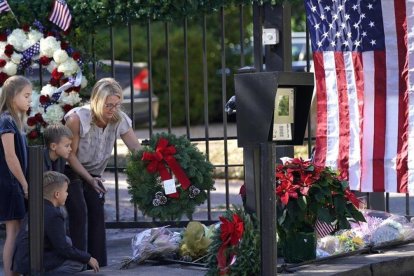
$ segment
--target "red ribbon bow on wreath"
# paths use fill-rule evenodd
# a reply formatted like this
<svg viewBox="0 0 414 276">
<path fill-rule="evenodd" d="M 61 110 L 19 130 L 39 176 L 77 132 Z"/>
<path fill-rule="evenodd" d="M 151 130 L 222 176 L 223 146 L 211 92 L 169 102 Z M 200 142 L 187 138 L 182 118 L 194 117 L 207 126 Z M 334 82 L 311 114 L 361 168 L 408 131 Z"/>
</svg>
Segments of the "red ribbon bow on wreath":
<svg viewBox="0 0 414 276">
<path fill-rule="evenodd" d="M 177 152 L 176 149 L 173 145 L 168 145 L 169 141 L 164 138 L 160 138 L 158 141 L 155 152 L 144 152 L 142 158 L 143 161 L 150 161 L 146 168 L 149 173 L 159 173 L 162 181 L 168 180 L 172 178 L 170 173 L 167 168 L 166 164 L 174 174 L 184 190 L 185 190 L 191 185 L 190 181 L 181 167 L 173 155 Z M 168 194 L 168 196 L 174 198 L 178 198 L 179 196 L 178 192 L 172 194 Z"/>
<path fill-rule="evenodd" d="M 225 253 L 228 246 L 234 246 L 238 244 L 243 234 L 244 230 L 244 223 L 240 217 L 236 214 L 233 214 L 233 220 L 232 222 L 223 217 L 218 218 L 222 222 L 220 226 L 221 232 L 220 236 L 222 243 L 218 251 L 217 255 L 218 267 L 220 271 L 220 275 L 227 275 L 229 270 L 229 266 L 227 264 L 227 259 Z M 229 259 L 232 260 L 235 254 L 234 253 L 230 253 Z"/>
</svg>

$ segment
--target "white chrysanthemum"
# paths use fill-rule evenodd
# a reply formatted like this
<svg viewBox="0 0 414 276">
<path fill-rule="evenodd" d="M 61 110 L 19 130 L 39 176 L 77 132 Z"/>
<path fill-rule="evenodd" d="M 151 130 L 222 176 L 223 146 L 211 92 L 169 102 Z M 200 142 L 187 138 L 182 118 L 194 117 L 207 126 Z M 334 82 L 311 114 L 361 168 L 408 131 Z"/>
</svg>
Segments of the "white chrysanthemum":
<svg viewBox="0 0 414 276">
<path fill-rule="evenodd" d="M 52 60 L 46 68 L 49 73 L 52 73 L 53 71 L 57 66 L 56 62 Z"/>
<path fill-rule="evenodd" d="M 16 74 L 17 72 L 17 65 L 15 63 L 11 62 L 7 62 L 3 69 L 3 72 L 10 76 L 12 76 Z"/>
<path fill-rule="evenodd" d="M 48 84 L 44 86 L 41 91 L 41 95 L 43 95 L 51 97 L 53 94 L 57 89 L 57 88 L 49 84 Z"/>
<path fill-rule="evenodd" d="M 27 41 L 27 37 L 25 33 L 22 29 L 14 29 L 12 33 L 8 36 L 7 40 L 8 44 L 9 44 L 13 45 L 16 50 L 19 51 L 23 51 L 26 49 L 24 45 L 26 42 Z"/>
<path fill-rule="evenodd" d="M 43 114 L 43 119 L 49 124 L 60 123 L 63 118 L 64 114 L 65 114 L 64 111 L 60 105 L 56 104 L 49 106 L 46 110 L 45 114 Z"/>
<path fill-rule="evenodd" d="M 85 88 L 87 86 L 88 82 L 86 78 L 87 77 L 82 76 L 81 84 L 81 88 Z"/>
<path fill-rule="evenodd" d="M 42 56 L 44 55 L 48 57 L 53 57 L 54 52 L 59 49 L 60 49 L 60 42 L 57 41 L 55 37 L 51 36 L 48 36 L 48 37 L 40 39 L 40 53 Z"/>
<path fill-rule="evenodd" d="M 0 53 L 4 54 L 5 48 L 7 44 L 7 42 L 0 42 Z"/>
<path fill-rule="evenodd" d="M 11 57 L 11 61 L 18 65 L 19 63 L 20 65 L 20 62 L 23 56 L 22 54 L 19 54 L 15 52 L 16 53 L 13 53 Z"/>
<path fill-rule="evenodd" d="M 32 117 L 36 114 L 38 113 L 42 113 L 44 108 L 40 107 L 40 103 L 39 101 L 40 97 L 40 93 L 36 92 L 38 91 L 33 91 L 31 98 L 32 98 L 32 102 L 30 104 L 30 108 L 31 112 L 30 113 L 30 117 Z"/>
<path fill-rule="evenodd" d="M 73 75 L 78 71 L 79 67 L 76 61 L 72 58 L 68 58 L 66 61 L 58 66 L 58 71 L 64 73 L 65 76 L 68 77 Z"/>
<path fill-rule="evenodd" d="M 64 63 L 68 58 L 68 55 L 66 51 L 64 50 L 59 49 L 54 52 L 53 57 L 54 61 L 58 64 Z"/>
<path fill-rule="evenodd" d="M 31 29 L 28 34 L 27 37 L 28 35 L 28 39 L 32 44 L 32 45 L 36 43 L 42 38 L 43 38 L 43 34 L 40 32 L 36 30 Z"/>
<path fill-rule="evenodd" d="M 73 106 L 81 102 L 82 99 L 80 98 L 79 93 L 75 92 L 66 93 L 65 91 L 62 96 L 60 100 L 62 106 L 63 105 L 67 104 Z"/>
<path fill-rule="evenodd" d="M 26 39 L 23 43 L 22 48 L 25 50 L 31 47 L 33 44 L 30 40 Z"/>
</svg>

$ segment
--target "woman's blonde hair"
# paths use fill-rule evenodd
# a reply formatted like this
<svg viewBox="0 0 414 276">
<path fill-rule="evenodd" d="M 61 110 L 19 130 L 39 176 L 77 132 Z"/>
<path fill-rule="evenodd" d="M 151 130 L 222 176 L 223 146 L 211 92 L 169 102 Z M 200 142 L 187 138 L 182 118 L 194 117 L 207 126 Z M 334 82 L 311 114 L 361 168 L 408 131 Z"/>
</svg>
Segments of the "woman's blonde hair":
<svg viewBox="0 0 414 276">
<path fill-rule="evenodd" d="M 15 106 L 13 105 L 13 101 L 16 96 L 23 91 L 24 88 L 28 86 L 32 87 L 31 81 L 23 76 L 16 75 L 10 77 L 4 82 L 0 96 L 0 113 L 8 111 L 11 115 L 15 121 L 20 130 L 23 130 L 23 127 L 26 116 L 26 114 L 22 113 L 15 109 Z"/>
<path fill-rule="evenodd" d="M 103 78 L 97 82 L 94 86 L 92 90 L 90 102 L 92 113 L 92 120 L 95 124 L 100 121 L 104 121 L 103 118 L 103 111 L 104 107 L 107 97 L 111 96 L 115 96 L 119 97 L 122 103 L 123 97 L 122 88 L 116 80 L 112 78 Z M 121 120 L 121 116 L 119 108 L 117 109 L 114 115 L 111 120 L 112 124 Z"/>
</svg>

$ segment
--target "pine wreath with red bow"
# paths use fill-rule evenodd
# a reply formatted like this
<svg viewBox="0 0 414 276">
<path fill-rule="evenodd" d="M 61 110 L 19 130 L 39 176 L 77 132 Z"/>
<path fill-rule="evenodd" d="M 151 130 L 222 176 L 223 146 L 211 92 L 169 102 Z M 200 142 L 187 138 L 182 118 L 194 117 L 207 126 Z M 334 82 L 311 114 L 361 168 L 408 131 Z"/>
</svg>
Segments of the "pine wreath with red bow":
<svg viewBox="0 0 414 276">
<path fill-rule="evenodd" d="M 137 204 L 144 215 L 164 221 L 171 220 L 180 220 L 184 214 L 190 219 L 197 206 L 203 204 L 208 197 L 208 192 L 214 189 L 213 170 L 213 165 L 208 161 L 203 153 L 193 144 L 183 136 L 178 137 L 173 134 L 159 133 L 150 138 L 149 145 L 136 152 L 130 154 L 127 169 L 127 181 L 129 185 L 128 190 L 131 196 L 131 202 Z M 172 192 L 165 188 L 166 183 L 173 181 L 176 191 Z"/>
<path fill-rule="evenodd" d="M 212 242 L 209 247 L 208 269 L 206 276 L 237 276 L 260 275 L 260 243 L 259 232 L 257 228 L 257 219 L 253 216 L 248 215 L 243 209 L 236 208 L 227 210 L 220 219 L 220 225 L 216 229 L 212 237 Z"/>
</svg>

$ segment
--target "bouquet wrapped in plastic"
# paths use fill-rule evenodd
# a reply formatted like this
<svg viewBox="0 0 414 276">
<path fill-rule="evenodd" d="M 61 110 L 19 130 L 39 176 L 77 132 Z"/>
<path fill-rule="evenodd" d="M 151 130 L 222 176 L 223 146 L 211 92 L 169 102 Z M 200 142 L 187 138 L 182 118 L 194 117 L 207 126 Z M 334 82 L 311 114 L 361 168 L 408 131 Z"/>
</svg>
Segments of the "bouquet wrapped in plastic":
<svg viewBox="0 0 414 276">
<path fill-rule="evenodd" d="M 399 241 L 409 240 L 414 238 L 414 223 L 408 221 L 406 217 L 401 215 L 393 214 L 381 211 L 371 210 L 362 210 L 362 212 L 367 222 L 351 223 L 352 229 L 336 232 L 335 235 L 328 236 L 321 238 L 318 242 L 318 256 L 323 257 L 335 254 L 357 250 L 369 246 L 377 246 L 385 243 Z"/>
<path fill-rule="evenodd" d="M 180 233 L 171 231 L 165 227 L 147 229 L 137 234 L 133 237 L 131 245 L 132 247 L 133 255 L 131 258 L 125 259 L 122 263 L 121 269 L 127 269 L 132 262 L 139 264 L 146 260 L 168 255 L 177 252 L 178 250 L 181 239 Z"/>
</svg>

